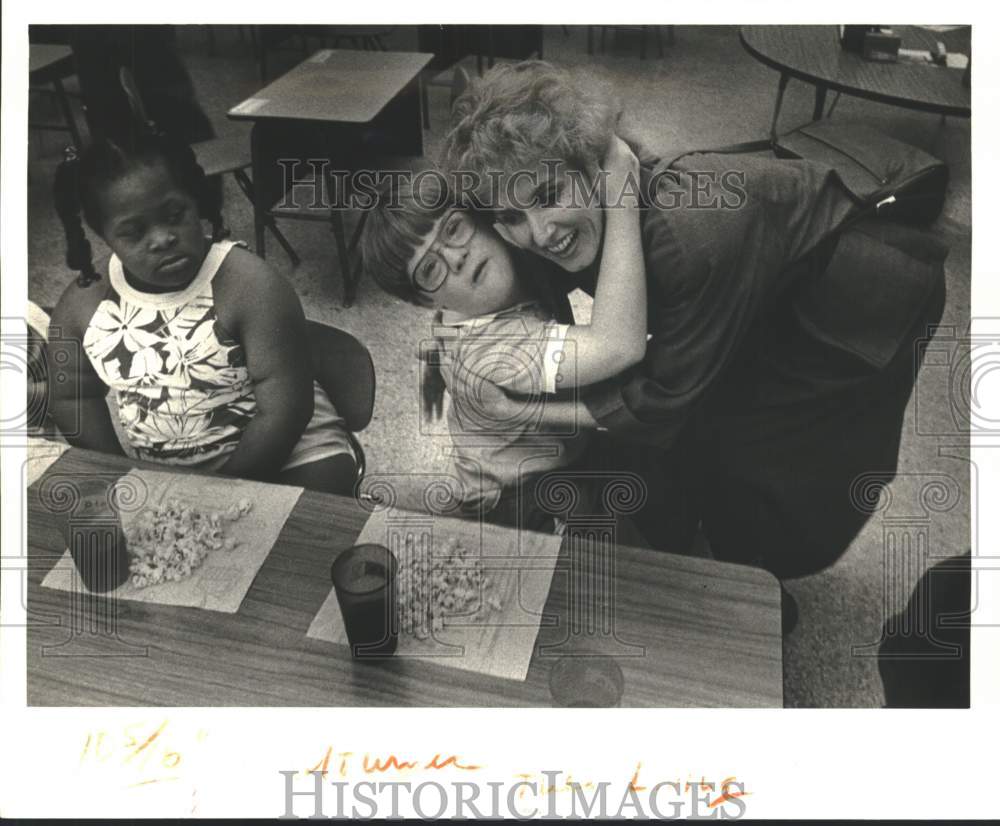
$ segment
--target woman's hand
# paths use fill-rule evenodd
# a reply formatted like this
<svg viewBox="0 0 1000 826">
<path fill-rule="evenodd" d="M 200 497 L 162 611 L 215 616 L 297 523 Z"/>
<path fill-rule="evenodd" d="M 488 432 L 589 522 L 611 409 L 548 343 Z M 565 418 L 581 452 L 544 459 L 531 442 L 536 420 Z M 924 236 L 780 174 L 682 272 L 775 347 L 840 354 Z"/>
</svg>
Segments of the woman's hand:
<svg viewBox="0 0 1000 826">
<path fill-rule="evenodd" d="M 639 160 L 625 141 L 616 134 L 612 138 L 602 166 L 607 174 L 607 192 L 606 205 L 612 207 L 639 207 Z"/>
</svg>

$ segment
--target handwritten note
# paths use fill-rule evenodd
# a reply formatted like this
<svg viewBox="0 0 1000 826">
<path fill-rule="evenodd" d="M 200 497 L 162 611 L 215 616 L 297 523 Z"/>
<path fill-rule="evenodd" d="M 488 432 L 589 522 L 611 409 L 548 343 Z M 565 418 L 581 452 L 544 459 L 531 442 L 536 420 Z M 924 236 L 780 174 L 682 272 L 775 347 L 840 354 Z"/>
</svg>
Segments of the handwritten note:
<svg viewBox="0 0 1000 826">
<path fill-rule="evenodd" d="M 171 730 L 167 718 L 155 722 L 141 721 L 125 725 L 121 729 L 103 728 L 87 732 L 80 751 L 79 764 L 82 769 L 99 770 L 104 769 L 114 773 L 123 788 L 134 788 L 178 781 L 183 778 L 185 767 L 185 748 Z M 196 746 L 205 740 L 208 733 L 200 729 L 195 736 L 179 738 L 188 746 Z"/>
<path fill-rule="evenodd" d="M 327 774 L 334 772 L 341 777 L 346 777 L 359 765 L 364 775 L 379 774 L 397 774 L 421 770 L 426 771 L 440 771 L 450 769 L 458 771 L 478 771 L 483 767 L 457 755 L 444 755 L 437 753 L 430 758 L 413 756 L 399 757 L 395 754 L 381 755 L 364 754 L 359 757 L 353 752 L 347 751 L 335 753 L 332 746 L 328 746 L 321 759 L 304 770 L 304 775 L 316 772 Z"/>
</svg>

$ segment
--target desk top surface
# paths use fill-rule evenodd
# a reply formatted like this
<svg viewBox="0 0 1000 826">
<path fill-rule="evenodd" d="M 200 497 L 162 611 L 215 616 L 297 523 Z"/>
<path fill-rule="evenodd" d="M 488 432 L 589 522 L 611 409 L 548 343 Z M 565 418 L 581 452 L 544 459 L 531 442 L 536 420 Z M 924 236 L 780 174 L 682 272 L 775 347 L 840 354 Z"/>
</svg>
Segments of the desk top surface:
<svg viewBox="0 0 1000 826">
<path fill-rule="evenodd" d="M 248 99 L 229 110 L 228 117 L 233 119 L 254 120 L 271 119 L 312 121 L 328 123 L 367 123 L 376 117 L 389 102 L 407 86 L 433 58 L 432 54 L 420 53 L 322 49 Z"/>
<path fill-rule="evenodd" d="M 72 51 L 69 46 L 50 44 L 29 44 L 29 75 L 37 72 L 46 70 L 55 64 L 72 57 Z"/>
<path fill-rule="evenodd" d="M 625 678 L 621 706 L 672 707 L 695 706 L 745 707 L 782 705 L 781 611 L 778 582 L 768 573 L 754 568 L 621 546 L 614 549 L 609 588 L 608 567 L 580 563 L 594 556 L 589 540 L 564 540 L 526 680 L 505 680 L 422 661 L 394 658 L 377 663 L 353 662 L 346 647 L 305 637 L 307 629 L 330 590 L 329 567 L 338 553 L 354 543 L 369 514 L 356 500 L 304 491 L 236 614 L 152 604 L 91 598 L 112 608 L 115 634 L 97 633 L 80 626 L 81 597 L 39 586 L 65 547 L 54 516 L 41 502 L 38 487 L 51 477 L 125 472 L 142 462 L 71 448 L 28 491 L 28 701 L 30 705 L 297 706 L 552 706 L 548 677 L 554 661 L 579 648 L 615 656 Z M 596 605 L 602 617 L 607 599 L 613 603 L 611 633 L 575 637 L 570 628 L 582 604 Z"/>
</svg>

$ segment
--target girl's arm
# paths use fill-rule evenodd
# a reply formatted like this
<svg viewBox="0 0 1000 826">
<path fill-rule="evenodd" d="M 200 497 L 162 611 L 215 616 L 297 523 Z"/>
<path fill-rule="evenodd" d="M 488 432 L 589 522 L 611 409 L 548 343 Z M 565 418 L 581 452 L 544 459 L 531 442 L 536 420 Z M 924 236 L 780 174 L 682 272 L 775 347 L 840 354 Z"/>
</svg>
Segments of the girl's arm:
<svg viewBox="0 0 1000 826">
<path fill-rule="evenodd" d="M 82 288 L 72 282 L 65 290 L 52 315 L 47 346 L 49 413 L 62 435 L 74 446 L 120 455 L 124 453 L 113 424 L 106 399 L 108 388 L 94 370 L 83 348 L 84 331 L 103 295 L 101 283 Z"/>
<path fill-rule="evenodd" d="M 224 271 L 216 277 L 217 306 L 220 322 L 241 344 L 245 353 L 248 371 L 253 380 L 257 409 L 234 451 L 219 471 L 224 474 L 262 480 L 272 479 L 281 469 L 313 415 L 313 374 L 304 315 L 299 299 L 290 284 L 256 256 L 242 249 L 233 249 L 227 258 Z"/>
<path fill-rule="evenodd" d="M 623 197 L 622 192 L 638 193 L 638 161 L 625 142 L 615 135 L 604 164 L 608 173 L 603 250 L 590 325 L 572 325 L 567 332 L 560 378 L 560 387 L 586 386 L 614 376 L 642 360 L 645 354 L 647 328 L 646 287 L 638 199 L 630 194 Z"/>
</svg>

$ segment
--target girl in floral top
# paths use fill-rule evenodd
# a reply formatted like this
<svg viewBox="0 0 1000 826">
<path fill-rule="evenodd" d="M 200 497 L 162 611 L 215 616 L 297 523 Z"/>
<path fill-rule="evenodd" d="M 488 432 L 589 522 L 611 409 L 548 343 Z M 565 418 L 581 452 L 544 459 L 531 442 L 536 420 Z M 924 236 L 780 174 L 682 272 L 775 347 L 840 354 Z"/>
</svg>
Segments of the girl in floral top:
<svg viewBox="0 0 1000 826">
<path fill-rule="evenodd" d="M 189 147 L 161 135 L 141 135 L 119 143 L 104 138 L 58 170 L 56 191 L 57 207 L 67 229 L 70 266 L 81 271 L 81 278 L 65 290 L 51 319 L 71 363 L 59 373 L 67 379 L 52 386 L 53 418 L 74 445 L 110 452 L 128 453 L 142 459 L 211 470 L 228 475 L 280 482 L 342 493 L 352 489 L 355 466 L 343 422 L 313 378 L 303 309 L 292 287 L 259 258 L 234 243 L 205 238 L 201 217 L 209 217 L 218 230 L 218 208 Z M 79 222 L 78 212 L 111 249 L 108 284 L 100 282 L 90 262 L 90 249 Z M 113 413 L 105 400 L 109 389 L 114 391 Z"/>
</svg>

